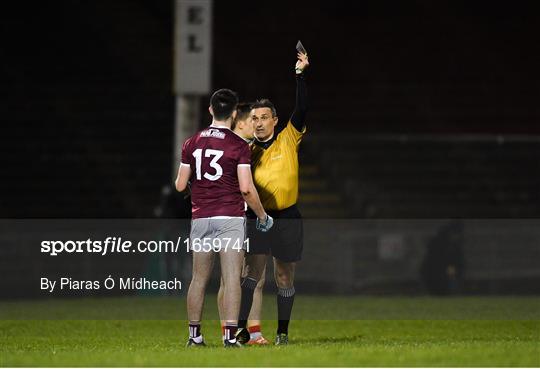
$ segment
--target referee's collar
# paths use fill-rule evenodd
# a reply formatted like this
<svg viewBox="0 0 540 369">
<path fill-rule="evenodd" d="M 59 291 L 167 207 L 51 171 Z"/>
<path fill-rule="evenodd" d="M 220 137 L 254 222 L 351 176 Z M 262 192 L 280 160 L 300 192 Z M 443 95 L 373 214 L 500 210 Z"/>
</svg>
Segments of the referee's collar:
<svg viewBox="0 0 540 369">
<path fill-rule="evenodd" d="M 272 137 L 266 141 L 262 141 L 258 140 L 255 136 L 253 143 L 258 146 L 263 148 L 266 149 L 271 146 L 271 145 L 275 140 L 277 135 L 275 134 L 275 130 L 274 133 Z"/>
</svg>

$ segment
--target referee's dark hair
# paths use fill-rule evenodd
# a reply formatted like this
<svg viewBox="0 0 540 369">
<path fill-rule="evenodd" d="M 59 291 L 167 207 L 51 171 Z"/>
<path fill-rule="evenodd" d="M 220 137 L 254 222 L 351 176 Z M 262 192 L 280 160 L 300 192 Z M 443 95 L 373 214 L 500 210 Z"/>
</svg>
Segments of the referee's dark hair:
<svg viewBox="0 0 540 369">
<path fill-rule="evenodd" d="M 252 106 L 252 109 L 263 108 L 268 108 L 271 110 L 273 118 L 274 117 L 276 117 L 277 113 L 274 104 L 268 99 L 265 98 L 257 100 Z"/>
<path fill-rule="evenodd" d="M 223 121 L 228 119 L 236 109 L 238 102 L 238 98 L 237 94 L 233 91 L 229 89 L 222 89 L 215 91 L 210 100 L 210 105 L 212 109 L 214 118 L 219 121 Z"/>
</svg>

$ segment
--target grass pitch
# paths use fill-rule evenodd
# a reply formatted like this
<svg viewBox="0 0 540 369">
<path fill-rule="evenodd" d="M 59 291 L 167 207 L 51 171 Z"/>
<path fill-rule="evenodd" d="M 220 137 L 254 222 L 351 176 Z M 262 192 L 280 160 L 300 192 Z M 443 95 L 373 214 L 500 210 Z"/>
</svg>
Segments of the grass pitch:
<svg viewBox="0 0 540 369">
<path fill-rule="evenodd" d="M 540 367 L 540 298 L 399 298 L 299 296 L 296 302 L 288 347 L 249 347 L 241 349 L 225 349 L 221 347 L 219 323 L 215 318 L 215 296 L 207 300 L 203 330 L 209 348 L 184 348 L 187 333 L 184 298 L 135 298 L 50 300 L 29 302 L 3 302 L 0 307 L 0 366 L 224 366 L 228 367 L 247 366 L 456 366 L 505 366 Z M 275 315 L 274 296 L 266 296 L 264 316 L 270 318 Z M 263 334 L 273 339 L 275 321 L 263 322 Z"/>
</svg>

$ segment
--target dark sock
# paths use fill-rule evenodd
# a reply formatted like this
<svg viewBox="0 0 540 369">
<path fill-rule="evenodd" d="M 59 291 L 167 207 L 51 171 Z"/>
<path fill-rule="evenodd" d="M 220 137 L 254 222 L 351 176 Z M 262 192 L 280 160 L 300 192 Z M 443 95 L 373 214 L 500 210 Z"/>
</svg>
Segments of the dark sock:
<svg viewBox="0 0 540 369">
<path fill-rule="evenodd" d="M 288 328 L 294 301 L 295 291 L 294 287 L 289 288 L 278 288 L 277 300 L 278 314 L 278 325 L 277 334 L 288 334 Z"/>
<path fill-rule="evenodd" d="M 237 326 L 235 325 L 231 325 L 229 322 L 224 328 L 224 332 L 225 340 L 230 341 L 234 340 L 235 339 L 235 335 L 237 330 Z"/>
<path fill-rule="evenodd" d="M 201 327 L 200 323 L 194 323 L 196 324 L 189 323 L 189 337 L 192 338 L 199 337 L 201 334 Z"/>
<path fill-rule="evenodd" d="M 254 279 L 248 277 L 243 279 L 241 286 L 241 302 L 239 315 L 238 326 L 240 328 L 246 328 L 249 315 L 252 306 L 254 291 L 258 282 Z"/>
</svg>

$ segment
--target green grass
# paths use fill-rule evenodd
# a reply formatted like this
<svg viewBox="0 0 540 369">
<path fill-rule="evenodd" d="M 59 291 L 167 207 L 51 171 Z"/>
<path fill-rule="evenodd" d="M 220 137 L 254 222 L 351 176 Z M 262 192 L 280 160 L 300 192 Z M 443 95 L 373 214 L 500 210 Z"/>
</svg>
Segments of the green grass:
<svg viewBox="0 0 540 369">
<path fill-rule="evenodd" d="M 79 299 L 1 303 L 0 311 L 0 366 L 254 366 L 490 366 L 540 366 L 540 307 L 538 298 L 363 298 L 298 296 L 294 313 L 295 319 L 291 324 L 290 345 L 286 347 L 251 347 L 238 350 L 221 348 L 219 322 L 207 320 L 203 323 L 203 330 L 209 347 L 190 349 L 184 347 L 186 331 L 184 299 L 150 298 Z M 267 295 L 264 314 L 268 319 L 275 315 L 274 297 Z M 215 300 L 211 295 L 206 307 L 206 317 L 215 318 Z M 275 321 L 264 321 L 263 332 L 271 339 L 275 328 Z"/>
</svg>

